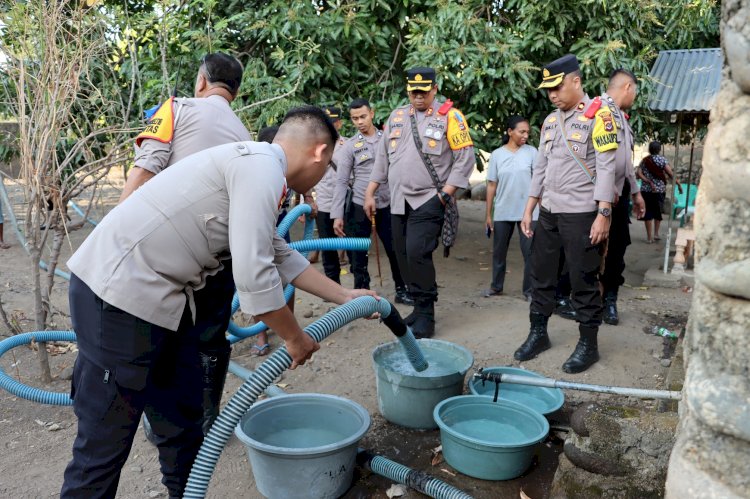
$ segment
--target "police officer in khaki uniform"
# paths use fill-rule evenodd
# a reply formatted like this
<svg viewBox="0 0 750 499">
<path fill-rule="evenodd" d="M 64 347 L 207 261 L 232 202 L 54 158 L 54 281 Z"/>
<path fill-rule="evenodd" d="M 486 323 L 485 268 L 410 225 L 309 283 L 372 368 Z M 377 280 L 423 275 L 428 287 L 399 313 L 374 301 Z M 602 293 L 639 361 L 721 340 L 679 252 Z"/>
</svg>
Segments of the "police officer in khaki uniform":
<svg viewBox="0 0 750 499">
<path fill-rule="evenodd" d="M 194 98 L 170 98 L 155 113 L 144 130 L 136 138 L 134 164 L 120 198 L 120 203 L 147 181 L 179 161 L 199 151 L 226 143 L 251 140 L 250 134 L 230 106 L 236 97 L 242 80 L 243 68 L 237 59 L 225 53 L 208 54 L 201 60 L 194 88 Z M 195 293 L 196 321 L 189 331 L 180 331 L 186 347 L 194 341 L 200 344 L 195 347 L 199 358 L 195 362 L 203 366 L 205 373 L 203 387 L 196 385 L 197 394 L 203 396 L 204 412 L 204 434 L 208 431 L 218 412 L 231 350 L 225 334 L 231 315 L 231 302 L 234 291 L 230 258 L 217 274 L 207 279 L 206 286 Z M 159 421 L 149 420 L 151 431 L 146 434 L 154 444 L 174 436 L 161 434 Z"/>
<path fill-rule="evenodd" d="M 372 221 L 365 213 L 363 206 L 366 191 L 375 159 L 375 153 L 382 140 L 383 132 L 373 125 L 374 111 L 367 100 L 359 98 L 352 101 L 349 106 L 350 116 L 358 132 L 335 151 L 333 160 L 337 168 L 337 174 L 331 213 L 334 223 L 334 230 L 337 236 L 369 237 L 372 231 Z M 397 258 L 393 248 L 392 237 L 389 189 L 387 183 L 376 190 L 376 211 L 374 220 L 376 231 L 382 242 L 389 261 L 396 292 L 395 299 L 396 303 L 414 304 L 407 294 L 406 287 L 399 268 Z M 351 266 L 354 277 L 354 287 L 369 289 L 370 281 L 367 252 L 350 252 Z"/>
<path fill-rule="evenodd" d="M 410 103 L 393 111 L 388 119 L 384 132 L 384 138 L 376 153 L 376 159 L 366 193 L 364 207 L 368 217 L 376 212 L 375 193 L 380 185 L 388 182 L 390 189 L 393 238 L 399 266 L 415 303 L 414 313 L 407 318 L 415 336 L 422 338 L 434 336 L 434 303 L 438 297 L 435 269 L 432 255 L 438 244 L 443 224 L 445 205 L 454 196 L 457 189 L 467 187 L 469 177 L 475 163 L 474 150 L 467 123 L 461 112 L 452 107 L 452 101 L 439 102 L 436 98 L 438 90 L 435 69 L 427 67 L 418 67 L 407 70 L 407 90 Z M 430 172 L 432 168 L 440 183 L 437 188 Z"/>
<path fill-rule="evenodd" d="M 374 292 L 363 290 L 346 290 L 323 276 L 276 234 L 276 220 L 288 186 L 299 192 L 307 192 L 322 176 L 331 158 L 337 134 L 321 108 L 307 106 L 289 111 L 272 144 L 244 142 L 226 144 L 196 153 L 156 176 L 109 213 L 67 262 L 72 272 L 69 295 L 72 321 L 77 336 L 79 351 L 74 370 L 72 395 L 79 428 L 61 494 L 63 498 L 115 497 L 121 469 L 127 459 L 143 410 L 170 438 L 159 445 L 160 466 L 171 497 L 182 497 L 189 473 L 203 439 L 200 404 L 193 395 L 195 384 L 199 383 L 204 371 L 185 351 L 183 332 L 190 329 L 198 314 L 194 298 L 209 276 L 220 270 L 227 257 L 233 256 L 233 272 L 242 310 L 265 322 L 284 339 L 294 368 L 304 363 L 320 346 L 303 331 L 284 301 L 283 289 L 286 282 L 337 304 Z"/>
<path fill-rule="evenodd" d="M 337 169 L 335 162 L 330 162 L 323 177 L 314 188 L 315 194 L 315 203 L 317 207 L 316 222 L 319 238 L 335 238 L 336 234 L 333 227 L 334 221 L 332 214 L 334 195 L 336 185 Z M 321 251 L 325 275 L 339 284 L 340 281 L 341 265 L 338 252 L 334 250 Z M 324 107 L 326 113 L 336 130 L 340 131 L 343 125 L 340 108 L 332 106 Z M 346 139 L 340 135 L 336 142 L 335 151 L 342 147 Z M 312 197 L 310 193 L 305 195 L 305 202 L 313 203 Z"/>
<path fill-rule="evenodd" d="M 538 155 L 535 161 L 530 194 L 522 222 L 522 230 L 529 236 L 533 236 L 531 261 L 533 290 L 530 311 L 530 330 L 527 340 L 514 352 L 514 359 L 521 361 L 530 360 L 551 346 L 547 330 L 548 320 L 553 311 L 561 247 L 570 269 L 572 300 L 579 324 L 579 340 L 575 350 L 563 365 L 564 372 L 575 373 L 583 371 L 599 360 L 597 336 L 602 317 L 602 305 L 598 282 L 598 274 L 611 219 L 611 208 L 615 195 L 615 157 L 618 146 L 616 125 L 611 110 L 605 105 L 598 106 L 584 93 L 577 58 L 570 53 L 544 66 L 541 88 L 546 89 L 550 100 L 558 109 L 546 118 L 543 124 Z M 541 206 L 535 232 L 531 231 L 532 213 L 538 202 Z"/>
<path fill-rule="evenodd" d="M 616 202 L 612 210 L 612 217 L 604 269 L 600 277 L 603 290 L 603 300 L 604 304 L 603 319 L 607 324 L 616 325 L 620 322 L 617 307 L 618 289 L 624 282 L 623 274 L 625 267 L 624 257 L 627 247 L 631 242 L 629 231 L 629 203 L 632 196 L 634 211 L 637 217 L 642 217 L 645 213 L 645 204 L 636 180 L 632 161 L 634 145 L 633 132 L 626 113 L 632 106 L 637 94 L 637 79 L 633 73 L 624 69 L 617 69 L 610 76 L 607 90 L 601 97 L 602 102 L 609 107 L 613 115 L 618 134 L 618 147 L 616 157 L 616 173 L 615 186 Z"/>
<path fill-rule="evenodd" d="M 181 442 L 195 439 L 193 432 L 201 429 L 206 434 L 218 412 L 231 350 L 225 335 L 231 314 L 231 303 L 234 292 L 231 259 L 226 259 L 215 274 L 206 278 L 205 286 L 194 292 L 195 321 L 181 325 L 179 332 L 180 348 L 173 362 L 184 362 L 201 367 L 203 375 L 190 384 L 192 390 L 173 400 L 175 414 L 166 416 L 146 408 L 149 427 L 148 438 L 159 447 L 164 475 L 164 482 L 170 490 L 180 482 L 180 475 L 189 469 L 190 452 L 184 453 Z M 222 52 L 205 55 L 201 61 L 196 78 L 193 98 L 171 98 L 162 104 L 136 139 L 134 164 L 120 198 L 121 204 L 140 187 L 181 160 L 197 152 L 226 143 L 250 140 L 250 134 L 229 106 L 238 94 L 244 68 L 235 58 Z M 72 462 L 70 471 L 66 473 L 66 490 L 83 490 L 87 479 L 76 472 Z M 196 428 L 194 422 L 196 406 L 200 408 L 201 425 Z M 154 381 L 169 377 L 169 372 L 155 374 Z M 73 386 L 82 381 L 73 378 Z M 176 426 L 171 421 L 180 421 Z"/>
</svg>

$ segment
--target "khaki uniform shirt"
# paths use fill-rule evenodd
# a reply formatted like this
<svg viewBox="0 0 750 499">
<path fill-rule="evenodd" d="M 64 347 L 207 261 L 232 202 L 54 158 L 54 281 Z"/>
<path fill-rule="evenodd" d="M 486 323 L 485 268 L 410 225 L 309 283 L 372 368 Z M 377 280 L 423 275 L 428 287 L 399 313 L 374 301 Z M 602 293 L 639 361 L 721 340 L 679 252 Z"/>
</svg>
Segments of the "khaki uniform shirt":
<svg viewBox="0 0 750 499">
<path fill-rule="evenodd" d="M 616 106 L 615 101 L 605 93 L 601 97 L 603 102 L 606 103 L 612 112 L 617 127 L 618 139 L 618 147 L 616 157 L 616 165 L 615 192 L 617 196 L 622 196 L 625 180 L 629 182 L 631 195 L 641 191 L 636 180 L 632 159 L 634 150 L 634 143 L 633 132 L 628 120 L 620 108 Z"/>
<path fill-rule="evenodd" d="M 417 209 L 437 194 L 436 188 L 419 152 L 416 147 L 412 133 L 410 117 L 411 105 L 396 108 L 391 114 L 384 130 L 384 139 L 377 149 L 375 162 L 370 180 L 382 184 L 388 183 L 390 187 L 391 214 L 405 215 L 405 202 L 413 209 Z M 460 113 L 460 121 L 456 118 L 462 129 L 459 133 L 465 133 L 469 145 L 453 150 L 449 142 L 448 117 L 457 110 L 451 108 L 445 116 L 437 112 L 441 104 L 436 100 L 431 108 L 424 112 L 415 111 L 415 115 L 422 149 L 429 155 L 441 183 L 463 188 L 468 187 L 468 180 L 475 163 L 474 149 L 468 137 L 468 126 Z"/>
<path fill-rule="evenodd" d="M 315 187 L 315 199 L 318 210 L 327 213 L 331 213 L 337 174 L 335 169 L 332 164 L 329 164 L 324 175 Z M 346 140 L 347 139 L 340 136 L 334 147 L 334 157 L 337 150 L 341 148 Z"/>
<path fill-rule="evenodd" d="M 531 197 L 541 198 L 541 206 L 552 213 L 580 213 L 596 211 L 598 201 L 612 202 L 614 198 L 615 160 L 617 145 L 613 119 L 611 113 L 604 104 L 595 118 L 590 119 L 583 115 L 592 101 L 586 94 L 581 103 L 567 112 L 559 111 L 551 113 L 545 120 L 541 131 L 540 144 L 534 165 L 530 193 Z M 576 159 L 583 162 L 596 177 L 595 185 Z M 570 148 L 577 157 L 575 159 L 566 145 L 566 139 L 570 144 Z M 594 140 L 596 135 L 598 140 L 596 146 Z"/>
<path fill-rule="evenodd" d="M 347 191 L 351 187 L 353 191 L 352 199 L 354 203 L 360 206 L 364 206 L 364 198 L 375 160 L 375 153 L 382 140 L 383 132 L 379 130 L 369 137 L 359 133 L 345 141 L 344 145 L 336 149 L 334 159 L 337 169 L 336 181 L 331 212 L 331 219 L 344 218 L 345 203 Z M 390 206 L 390 195 L 387 183 L 378 188 L 375 194 L 376 208 L 380 209 Z"/>
<path fill-rule="evenodd" d="M 283 287 L 304 271 L 310 263 L 276 235 L 276 223 L 280 205 L 286 192 L 286 158 L 280 146 L 274 144 L 243 142 L 222 145 L 194 154 L 150 180 L 109 213 L 87 238 L 67 263 L 69 268 L 103 300 L 137 317 L 170 330 L 177 330 L 187 301 L 195 314 L 192 292 L 204 286 L 206 277 L 221 270 L 221 260 L 233 256 L 233 274 L 242 311 L 255 315 L 279 309 L 285 305 Z"/>
<path fill-rule="evenodd" d="M 219 95 L 212 95 L 204 98 L 177 98 L 174 102 L 174 133 L 171 142 L 163 142 L 153 139 L 145 139 L 140 144 L 135 146 L 135 165 L 156 174 L 171 165 L 192 154 L 217 145 L 235 142 L 252 140 L 249 132 L 232 110 L 228 101 Z"/>
</svg>

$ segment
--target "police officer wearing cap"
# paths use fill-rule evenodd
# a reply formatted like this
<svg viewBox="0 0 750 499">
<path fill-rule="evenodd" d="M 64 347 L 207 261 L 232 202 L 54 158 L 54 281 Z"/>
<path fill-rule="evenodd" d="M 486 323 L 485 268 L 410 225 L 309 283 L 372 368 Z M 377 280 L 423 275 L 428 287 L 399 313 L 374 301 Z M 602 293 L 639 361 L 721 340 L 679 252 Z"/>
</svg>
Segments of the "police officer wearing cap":
<svg viewBox="0 0 750 499">
<path fill-rule="evenodd" d="M 333 226 L 334 220 L 331 215 L 337 174 L 335 162 L 332 161 L 328 166 L 323 177 L 314 188 L 315 194 L 315 204 L 317 205 L 316 224 L 320 238 L 336 238 Z M 337 250 L 321 251 L 325 276 L 340 284 L 341 265 Z M 326 106 L 324 110 L 338 133 L 343 125 L 340 108 L 333 106 Z M 344 137 L 338 136 L 334 151 L 342 147 L 345 141 Z M 312 193 L 305 193 L 305 201 L 312 204 L 313 200 Z"/>
<path fill-rule="evenodd" d="M 231 104 L 237 96 L 243 75 L 242 65 L 236 58 L 224 53 L 210 53 L 201 58 L 194 86 L 194 98 L 171 98 L 161 105 L 142 132 L 136 137 L 134 166 L 131 170 L 120 198 L 121 203 L 143 184 L 181 160 L 199 151 L 223 144 L 251 139 L 250 134 L 231 108 Z M 195 323 L 187 330 L 179 333 L 185 345 L 196 343 L 194 349 L 184 351 L 198 358 L 189 360 L 204 369 L 203 385 L 194 387 L 204 412 L 203 429 L 206 434 L 218 412 L 231 350 L 225 335 L 231 314 L 231 303 L 235 288 L 232 276 L 232 259 L 225 259 L 219 272 L 207 278 L 205 287 L 195 291 L 194 298 L 196 310 Z M 181 437 L 171 428 L 162 429 L 162 424 L 153 417 L 149 420 L 151 431 L 146 433 L 152 442 L 158 445 L 167 438 L 177 442 Z"/>
<path fill-rule="evenodd" d="M 457 189 L 467 187 L 469 176 L 475 164 L 474 149 L 467 122 L 462 113 L 453 107 L 451 101 L 439 102 L 436 98 L 438 90 L 435 69 L 427 67 L 418 67 L 407 70 L 407 91 L 410 104 L 395 109 L 389 117 L 384 130 L 384 138 L 377 150 L 375 162 L 366 193 L 364 208 L 369 218 L 376 210 L 375 193 L 380 185 L 388 183 L 390 190 L 393 238 L 399 266 L 415 303 L 414 312 L 405 319 L 411 324 L 414 335 L 421 338 L 434 336 L 435 319 L 434 304 L 438 297 L 435 268 L 432 255 L 438 244 L 443 224 L 446 203 L 451 201 Z"/>
<path fill-rule="evenodd" d="M 637 93 L 637 79 L 633 73 L 625 69 L 616 69 L 610 76 L 607 90 L 601 97 L 601 101 L 609 107 L 613 115 L 618 135 L 618 147 L 616 157 L 616 171 L 615 188 L 616 202 L 612 210 L 612 217 L 604 269 L 600 277 L 603 291 L 603 321 L 615 326 L 620 322 L 617 307 L 618 289 L 624 282 L 623 274 L 625 267 L 624 257 L 627 247 L 631 242 L 629 231 L 630 218 L 629 213 L 630 198 L 632 197 L 634 212 L 638 218 L 645 214 L 645 204 L 635 177 L 633 165 L 634 136 L 626 112 L 633 106 Z"/>
<path fill-rule="evenodd" d="M 376 193 L 376 211 L 374 220 L 367 217 L 363 207 L 364 199 L 375 159 L 375 153 L 382 140 L 383 132 L 373 125 L 374 111 L 367 99 L 357 98 L 349 104 L 349 113 L 353 123 L 357 129 L 357 133 L 336 149 L 333 160 L 337 168 L 336 186 L 334 192 L 331 215 L 334 220 L 334 230 L 337 236 L 369 237 L 372 231 L 373 223 L 383 245 L 388 258 L 395 287 L 395 303 L 415 304 L 408 295 L 393 246 L 392 239 L 390 203 L 388 184 L 380 186 Z M 350 252 L 351 266 L 354 277 L 354 287 L 369 289 L 370 281 L 367 252 Z"/>
<path fill-rule="evenodd" d="M 597 336 L 602 319 L 602 305 L 598 282 L 599 269 L 610 227 L 612 203 L 615 196 L 615 162 L 618 145 L 616 125 L 611 111 L 606 104 L 597 105 L 584 93 L 577 58 L 570 53 L 544 66 L 541 89 L 546 89 L 550 100 L 558 109 L 544 120 L 541 132 L 540 145 L 534 168 L 530 193 L 521 226 L 528 237 L 533 235 L 531 263 L 532 267 L 532 302 L 530 308 L 530 331 L 526 341 L 514 352 L 514 359 L 521 361 L 529 360 L 551 347 L 547 329 L 548 320 L 553 311 L 561 247 L 570 270 L 573 303 L 579 324 L 579 341 L 574 351 L 563 365 L 563 371 L 570 373 L 582 372 L 599 360 Z M 540 203 L 539 217 L 534 233 L 531 228 L 532 211 Z"/>
<path fill-rule="evenodd" d="M 78 420 L 78 432 L 61 494 L 63 498 L 113 498 L 144 409 L 164 439 L 159 444 L 160 467 L 171 498 L 182 497 L 192 465 L 203 441 L 200 410 L 195 404 L 194 389 L 205 373 L 189 353 L 196 348 L 186 336 L 199 312 L 194 305 L 195 291 L 201 288 L 207 277 L 221 268 L 224 257 L 233 255 L 235 280 L 241 309 L 266 323 L 283 338 L 293 367 L 304 364 L 319 347 L 313 338 L 305 334 L 286 305 L 283 290 L 286 282 L 339 305 L 356 297 L 376 294 L 366 290 L 346 290 L 323 276 L 276 234 L 276 219 L 288 187 L 305 193 L 321 178 L 331 158 L 337 133 L 320 108 L 306 106 L 289 110 L 272 144 L 247 142 L 225 144 L 193 154 L 155 177 L 114 209 L 99 224 L 67 262 L 72 272 L 69 291 L 71 318 L 80 346 L 73 377 L 73 407 Z"/>
</svg>

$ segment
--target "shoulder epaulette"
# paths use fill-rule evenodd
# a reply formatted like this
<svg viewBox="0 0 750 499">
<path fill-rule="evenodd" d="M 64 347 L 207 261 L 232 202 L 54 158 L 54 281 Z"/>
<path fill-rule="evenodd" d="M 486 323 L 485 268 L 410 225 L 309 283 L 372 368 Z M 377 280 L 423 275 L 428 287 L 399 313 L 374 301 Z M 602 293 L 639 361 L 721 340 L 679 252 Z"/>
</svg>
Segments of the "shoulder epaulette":
<svg viewBox="0 0 750 499">
<path fill-rule="evenodd" d="M 448 112 L 453 106 L 453 102 L 449 99 L 447 99 L 443 105 L 438 109 L 438 113 L 441 115 L 446 115 Z"/>
<path fill-rule="evenodd" d="M 584 116 L 590 119 L 593 119 L 598 111 L 602 104 L 601 98 L 598 96 L 594 98 L 584 114 Z"/>
</svg>

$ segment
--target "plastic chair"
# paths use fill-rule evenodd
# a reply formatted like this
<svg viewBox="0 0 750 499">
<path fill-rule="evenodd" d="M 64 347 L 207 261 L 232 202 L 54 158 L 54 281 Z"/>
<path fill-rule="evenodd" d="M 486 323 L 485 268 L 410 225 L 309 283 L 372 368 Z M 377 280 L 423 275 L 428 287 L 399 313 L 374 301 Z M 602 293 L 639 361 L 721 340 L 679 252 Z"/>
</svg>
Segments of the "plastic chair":
<svg viewBox="0 0 750 499">
<path fill-rule="evenodd" d="M 674 189 L 673 215 L 673 219 L 680 219 L 680 227 L 684 226 L 687 217 L 685 215 L 690 216 L 694 213 L 695 207 L 695 202 L 698 191 L 698 186 L 694 184 L 680 184 L 684 192 L 680 193 L 676 185 Z"/>
</svg>

